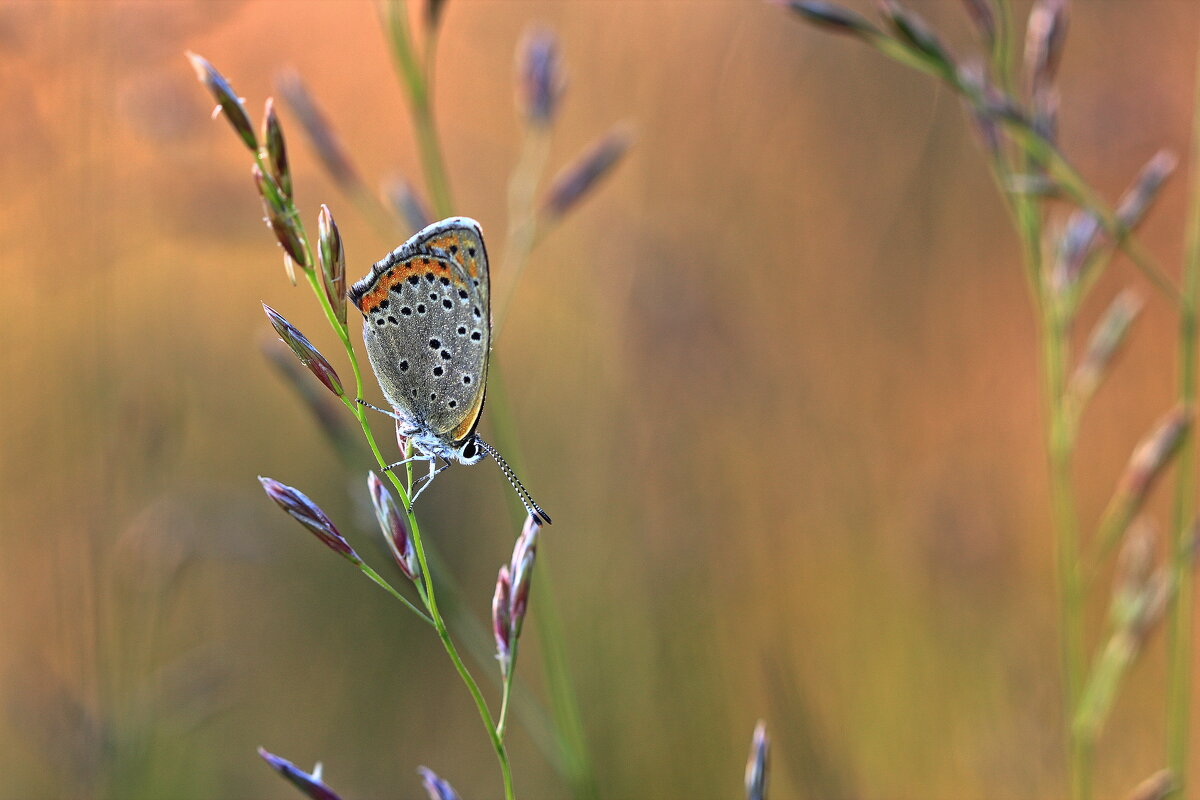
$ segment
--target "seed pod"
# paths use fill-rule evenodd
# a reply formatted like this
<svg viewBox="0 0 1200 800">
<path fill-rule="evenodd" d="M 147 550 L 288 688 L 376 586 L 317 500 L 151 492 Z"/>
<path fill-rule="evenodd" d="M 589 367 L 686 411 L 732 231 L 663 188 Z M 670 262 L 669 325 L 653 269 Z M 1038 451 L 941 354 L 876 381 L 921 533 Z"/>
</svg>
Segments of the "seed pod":
<svg viewBox="0 0 1200 800">
<path fill-rule="evenodd" d="M 282 194 L 289 199 L 292 197 L 292 179 L 282 129 L 274 108 L 273 98 L 268 98 L 265 105 L 262 129 L 263 146 L 270 175 L 280 188 Z"/>
<path fill-rule="evenodd" d="M 226 80 L 207 60 L 195 53 L 188 51 L 187 55 L 198 79 L 209 91 L 217 103 L 217 111 L 222 112 L 241 139 L 251 151 L 257 150 L 258 144 L 250 121 L 243 103 Z"/>
<path fill-rule="evenodd" d="M 272 325 L 282 341 L 289 346 L 300 360 L 331 392 L 340 397 L 344 395 L 342 384 L 333 367 L 299 330 L 269 306 L 262 304 Z"/>
<path fill-rule="evenodd" d="M 272 768 L 298 789 L 311 800 L 340 800 L 339 796 L 321 781 L 321 763 L 317 764 L 311 774 L 305 772 L 295 766 L 292 762 L 272 754 L 260 747 L 257 752 L 268 764 Z"/>
</svg>

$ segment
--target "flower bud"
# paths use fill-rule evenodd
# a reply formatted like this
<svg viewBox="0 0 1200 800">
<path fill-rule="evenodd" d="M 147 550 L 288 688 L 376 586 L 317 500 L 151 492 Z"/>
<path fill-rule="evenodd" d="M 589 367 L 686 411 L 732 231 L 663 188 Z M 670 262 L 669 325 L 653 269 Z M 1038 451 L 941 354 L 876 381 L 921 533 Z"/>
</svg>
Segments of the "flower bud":
<svg viewBox="0 0 1200 800">
<path fill-rule="evenodd" d="M 757 724 L 753 736 L 752 746 L 745 772 L 745 784 L 747 800 L 766 800 L 767 792 L 769 738 L 766 732 L 765 722 L 760 720 Z"/>
<path fill-rule="evenodd" d="M 345 258 L 342 240 L 338 229 L 327 206 L 322 204 L 318 219 L 319 241 L 318 249 L 323 289 L 338 320 L 344 325 L 346 321 L 347 308 Z"/>
<path fill-rule="evenodd" d="M 303 334 L 271 307 L 262 304 L 272 325 L 282 341 L 289 346 L 300 360 L 331 392 L 340 397 L 344 394 L 341 382 L 333 367 Z"/>
<path fill-rule="evenodd" d="M 497 657 L 500 662 L 502 674 L 507 675 L 511 664 L 512 627 L 511 622 L 511 581 L 508 565 L 502 565 L 499 572 L 492 604 L 492 620 L 493 632 L 497 647 Z"/>
<path fill-rule="evenodd" d="M 1025 66 L 1029 82 L 1031 96 L 1036 96 L 1053 82 L 1060 59 L 1067 26 L 1067 0 L 1036 0 L 1029 16 L 1026 29 Z"/>
<path fill-rule="evenodd" d="M 420 571 L 418 558 L 411 542 L 406 520 L 400 512 L 385 484 L 384 484 L 373 471 L 368 473 L 368 486 L 378 523 L 396 562 L 402 571 L 409 580 L 416 581 Z"/>
<path fill-rule="evenodd" d="M 517 84 L 518 92 L 518 104 L 526 119 L 533 125 L 544 126 L 551 122 L 565 85 L 558 52 L 558 43 L 554 34 L 548 30 L 535 28 L 527 32 L 518 50 Z"/>
<path fill-rule="evenodd" d="M 266 222 L 273 232 L 284 252 L 303 268 L 308 269 L 309 265 L 299 231 L 296 226 L 281 189 L 274 179 L 263 173 L 259 166 L 255 165 L 251 169 L 252 177 L 262 200 Z"/>
<path fill-rule="evenodd" d="M 1137 785 L 1127 797 L 1126 800 L 1166 800 L 1171 794 L 1179 788 L 1170 770 L 1163 769 L 1157 772 Z"/>
<path fill-rule="evenodd" d="M 269 478 L 259 476 L 259 480 L 268 496 L 286 512 L 315 535 L 327 546 L 355 564 L 362 564 L 361 559 L 321 509 L 299 490 Z"/>
<path fill-rule="evenodd" d="M 1178 158 L 1171 152 L 1164 149 L 1155 154 L 1141 170 L 1131 186 L 1120 199 L 1115 214 L 1118 221 L 1123 228 L 1132 229 L 1140 222 L 1149 206 L 1157 196 L 1161 187 L 1177 166 Z"/>
<path fill-rule="evenodd" d="M 423 786 L 431 800 L 459 800 L 459 796 L 448 782 L 440 778 L 431 770 L 421 765 L 417 770 L 422 778 Z"/>
<path fill-rule="evenodd" d="M 273 98 L 268 98 L 265 105 L 262 127 L 262 137 L 269 174 L 279 187 L 282 195 L 288 198 L 292 198 L 292 181 L 282 129 L 274 108 Z"/>
<path fill-rule="evenodd" d="M 527 517 L 522 531 L 515 544 L 509 568 L 511 579 L 510 617 L 513 640 L 518 637 L 522 628 L 531 587 L 532 571 L 536 553 L 536 539 L 541 524 L 531 515 Z"/>
<path fill-rule="evenodd" d="M 218 104 L 217 110 L 224 113 L 225 117 L 249 149 L 257 150 L 258 144 L 250 121 L 243 103 L 223 76 L 204 58 L 190 51 L 187 55 L 198 79 L 209 91 Z"/>
<path fill-rule="evenodd" d="M 1142 307 L 1142 300 L 1132 289 L 1126 289 L 1115 298 L 1096 325 L 1089 339 L 1084 353 L 1069 382 L 1067 394 L 1078 413 L 1093 395 L 1103 380 L 1131 325 Z"/>
<path fill-rule="evenodd" d="M 296 72 L 290 70 L 277 75 L 275 86 L 307 136 L 319 160 L 336 184 L 345 191 L 354 192 L 362 188 L 361 179 L 351 163 L 348 154 L 323 113 Z"/>
<path fill-rule="evenodd" d="M 867 20 L 851 10 L 820 0 L 796 0 L 788 4 L 791 10 L 813 25 L 849 35 L 864 36 L 874 35 L 880 33 Z"/>
<path fill-rule="evenodd" d="M 581 200 L 601 178 L 608 174 L 625 154 L 632 142 L 632 136 L 624 126 L 618 126 L 593 145 L 573 163 L 561 171 L 552 183 L 543 203 L 543 212 L 549 218 L 554 219 L 562 216 Z"/>
<path fill-rule="evenodd" d="M 953 62 L 947 50 L 924 20 L 918 15 L 895 0 L 881 0 L 881 11 L 898 39 L 911 48 L 939 66 L 949 75 L 953 74 L 955 69 Z"/>
<path fill-rule="evenodd" d="M 312 800 L 340 800 L 339 796 L 321 781 L 321 763 L 317 764 L 311 774 L 305 772 L 295 766 L 292 762 L 272 754 L 260 747 L 257 752 L 268 764 L 272 768 Z"/>
<path fill-rule="evenodd" d="M 990 49 L 995 41 L 997 28 L 996 13 L 989 0 L 963 0 L 966 10 L 983 37 L 986 44 Z"/>
<path fill-rule="evenodd" d="M 411 231 L 418 231 L 428 226 L 432 220 L 425 204 L 417 191 L 407 179 L 398 176 L 386 182 L 383 191 L 391 207 Z"/>
<path fill-rule="evenodd" d="M 1142 506 L 1152 486 L 1165 469 L 1181 443 L 1191 424 L 1191 410 L 1178 405 L 1161 419 L 1154 429 L 1139 442 L 1098 525 L 1098 540 L 1101 553 L 1109 552 L 1119 541 Z"/>
</svg>

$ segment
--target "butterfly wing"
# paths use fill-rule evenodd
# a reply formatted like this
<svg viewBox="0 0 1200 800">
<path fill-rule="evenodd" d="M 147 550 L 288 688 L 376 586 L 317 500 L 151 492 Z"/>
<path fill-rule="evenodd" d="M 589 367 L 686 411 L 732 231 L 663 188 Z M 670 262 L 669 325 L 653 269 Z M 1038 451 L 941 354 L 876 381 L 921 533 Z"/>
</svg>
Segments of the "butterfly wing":
<svg viewBox="0 0 1200 800">
<path fill-rule="evenodd" d="M 490 287 L 489 266 L 480 226 L 476 221 L 465 217 L 453 217 L 432 224 L 423 229 L 401 247 L 428 252 L 437 251 L 459 264 L 470 280 L 474 290 L 478 292 L 480 304 L 490 324 Z"/>
<path fill-rule="evenodd" d="M 472 435 L 482 411 L 491 334 L 487 289 L 488 283 L 487 259 L 477 223 L 458 218 L 431 225 L 374 266 L 371 274 L 351 288 L 350 297 L 364 316 L 364 339 L 371 365 L 390 404 L 415 428 L 429 430 L 453 445 Z"/>
</svg>

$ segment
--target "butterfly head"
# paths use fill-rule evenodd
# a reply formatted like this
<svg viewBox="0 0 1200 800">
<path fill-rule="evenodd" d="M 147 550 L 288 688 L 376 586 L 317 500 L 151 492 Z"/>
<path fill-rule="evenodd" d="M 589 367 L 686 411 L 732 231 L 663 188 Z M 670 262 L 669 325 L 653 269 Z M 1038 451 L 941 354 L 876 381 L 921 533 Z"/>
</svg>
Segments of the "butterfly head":
<svg viewBox="0 0 1200 800">
<path fill-rule="evenodd" d="M 472 435 L 454 452 L 453 458 L 464 465 L 472 465 L 477 463 L 483 459 L 487 454 L 478 444 L 476 436 Z"/>
</svg>

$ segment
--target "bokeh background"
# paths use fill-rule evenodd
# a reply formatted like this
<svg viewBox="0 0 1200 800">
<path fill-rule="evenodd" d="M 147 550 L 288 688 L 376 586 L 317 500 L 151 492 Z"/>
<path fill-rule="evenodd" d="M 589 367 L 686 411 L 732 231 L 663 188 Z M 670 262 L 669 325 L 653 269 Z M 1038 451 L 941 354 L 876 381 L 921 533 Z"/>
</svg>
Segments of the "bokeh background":
<svg viewBox="0 0 1200 800">
<path fill-rule="evenodd" d="M 764 717 L 772 734 L 775 798 L 1055 798 L 1063 793 L 1058 664 L 1034 326 L 1013 238 L 970 129 L 953 97 L 852 42 L 812 31 L 780 7 L 757 2 L 448 2 L 440 41 L 435 104 L 459 211 L 482 220 L 494 255 L 504 251 L 506 182 L 521 145 L 513 84 L 514 49 L 533 22 L 557 32 L 570 81 L 555 126 L 550 166 L 561 167 L 616 121 L 629 120 L 637 140 L 627 160 L 538 246 L 497 345 L 526 483 L 556 520 L 541 542 L 601 797 L 736 798 L 753 724 Z M 347 797 L 419 797 L 418 764 L 432 766 L 467 798 L 499 797 L 497 769 L 475 711 L 431 633 L 272 506 L 254 478 L 263 473 L 304 489 L 381 569 L 389 567 L 366 504 L 366 458 L 347 464 L 261 350 L 270 333 L 259 302 L 275 306 L 334 358 L 338 350 L 306 288 L 289 287 L 248 175 L 248 157 L 195 81 L 183 51 L 199 51 L 228 76 L 257 118 L 282 69 L 301 74 L 370 183 L 421 175 L 407 114 L 372 4 L 352 2 L 17 2 L 0 6 L 0 373 L 0 797 L 297 797 L 254 754 L 260 744 L 305 766 L 323 760 L 329 782 Z M 1159 146 L 1186 152 L 1200 6 L 1184 0 L 1076 2 L 1061 74 L 1063 140 L 1071 158 L 1112 199 Z M 1174 317 L 1125 261 L 1115 264 L 1084 314 L 1081 338 L 1107 298 L 1131 284 L 1148 299 L 1122 358 L 1088 414 L 1077 465 L 1083 521 L 1096 520 L 1135 441 L 1172 402 Z M 417 506 L 461 590 L 452 624 L 486 620 L 495 576 L 515 534 L 508 487 L 491 464 L 447 473 Z M 1160 631 L 1131 675 L 1098 752 L 1100 797 L 1114 797 L 1162 765 L 1164 663 Z M 339 194 L 284 109 L 299 200 L 312 231 L 319 203 L 331 205 L 345 236 L 353 280 L 404 237 L 384 235 Z M 519 724 L 511 747 L 519 794 L 530 799 L 567 796 L 551 758 Z M 1185 181 L 1176 176 L 1145 227 L 1145 243 L 1174 271 L 1180 262 Z M 914 3 L 960 53 L 974 47 L 970 22 L 957 2 Z M 544 704 L 536 631 L 529 625 L 519 669 Z M 1105 611 L 1102 591 L 1089 614 L 1097 633 Z M 552 600 L 538 584 L 532 615 Z"/>
</svg>

